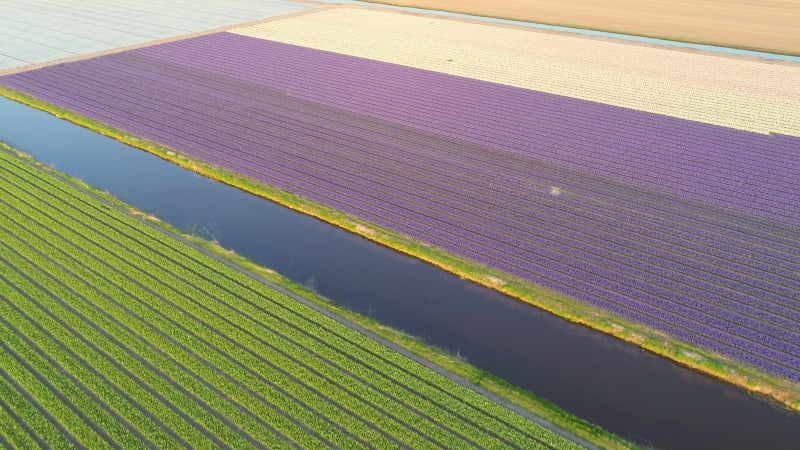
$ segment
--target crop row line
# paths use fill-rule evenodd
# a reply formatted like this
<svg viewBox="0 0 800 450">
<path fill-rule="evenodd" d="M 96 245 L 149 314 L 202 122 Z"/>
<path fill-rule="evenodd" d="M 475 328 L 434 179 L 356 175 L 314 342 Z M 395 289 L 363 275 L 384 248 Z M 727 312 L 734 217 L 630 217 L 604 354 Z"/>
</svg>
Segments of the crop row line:
<svg viewBox="0 0 800 450">
<path fill-rule="evenodd" d="M 109 83 L 107 71 L 104 76 L 97 75 L 96 77 L 88 78 L 88 83 L 85 87 L 97 91 L 97 87 Z M 66 67 L 59 70 L 68 72 L 71 76 L 65 79 L 72 83 L 80 84 L 79 79 L 86 76 L 86 70 L 75 70 L 73 74 L 71 67 Z M 115 83 L 107 85 L 112 89 L 116 88 L 118 84 L 132 86 L 141 88 L 143 83 L 134 81 L 130 82 L 123 78 L 114 81 Z M 538 137 L 545 137 L 538 134 L 549 128 L 544 128 L 529 131 L 526 142 L 536 141 Z M 698 177 L 694 182 L 703 184 L 716 176 L 712 173 L 708 173 L 701 177 Z M 61 76 L 55 72 L 47 72 L 49 73 L 38 75 L 38 78 L 43 78 L 46 80 L 51 77 L 58 79 Z M 571 140 L 579 139 L 573 134 L 566 136 L 559 136 L 559 145 L 565 145 L 565 139 Z M 769 192 L 783 192 L 787 195 L 791 195 L 791 190 L 785 190 L 778 186 L 772 186 Z M 735 177 L 728 175 L 719 174 L 718 181 L 723 182 L 731 182 Z M 588 137 L 581 141 L 572 142 L 573 144 L 584 145 L 590 145 L 593 139 Z M 641 168 L 653 169 L 652 162 L 648 163 L 642 162 Z M 787 176 L 791 173 L 790 169 L 785 165 L 777 169 L 786 171 Z M 703 158 L 702 154 L 696 154 L 692 153 L 692 159 Z M 636 145 L 641 144 L 641 135 L 637 135 Z M 564 119 L 559 120 L 554 119 L 554 123 L 562 123 Z M 635 143 L 629 143 L 625 151 L 629 152 L 628 148 Z M 714 184 L 705 186 L 705 188 L 713 188 Z M 742 191 L 740 188 L 738 191 L 745 194 L 750 191 Z M 671 166 L 670 169 L 674 172 L 675 168 Z M 763 162 L 763 158 L 755 160 Z M 147 87 L 152 90 L 153 85 Z M 627 170 L 634 166 L 626 167 Z M 132 92 L 138 91 L 133 88 Z M 215 94 L 206 94 L 212 96 Z M 441 132 L 444 130 L 437 130 Z"/>
<path fill-rule="evenodd" d="M 35 432 L 26 421 L 21 418 L 10 403 L 22 403 L 26 400 L 18 401 L 21 397 L 17 391 L 11 392 L 4 378 L 0 375 L 0 431 L 3 437 L 5 448 L 33 448 L 35 447 L 44 448 L 45 443 Z"/>
<path fill-rule="evenodd" d="M 173 93 L 165 92 L 153 98 L 153 101 L 157 103 L 153 107 L 157 109 L 167 107 L 170 105 L 165 105 L 163 101 L 165 98 L 169 98 Z M 214 120 L 198 118 L 200 121 L 213 129 L 214 128 L 214 124 L 221 121 L 224 122 L 230 119 L 229 117 L 214 115 Z M 182 120 L 182 117 L 185 116 L 187 111 L 179 111 L 181 112 L 176 111 L 176 115 L 170 115 L 174 118 L 171 120 Z M 209 107 L 208 111 L 217 112 L 218 115 L 222 110 L 221 105 L 217 105 L 213 108 Z M 248 135 L 252 130 L 245 129 L 243 130 L 238 130 L 241 132 L 236 134 L 237 138 L 242 132 Z M 128 99 L 124 101 L 128 108 L 132 100 L 135 105 L 136 101 L 134 100 Z M 753 239 L 754 236 L 757 239 L 762 239 L 755 234 L 751 233 L 748 237 L 749 239 Z M 312 132 L 316 133 L 320 133 L 319 127 L 315 127 Z M 765 231 L 762 226 L 759 232 L 763 237 Z M 294 123 L 291 121 L 282 121 L 283 124 L 289 124 Z M 227 134 L 230 134 L 229 130 L 218 130 L 222 132 L 227 132 Z M 355 138 L 351 135 L 347 135 L 347 139 L 353 140 L 349 138 Z M 493 155 L 492 160 L 496 160 L 498 155 Z M 242 114 L 247 114 L 247 111 L 238 111 Z M 380 146 L 383 147 L 386 142 L 381 142 Z M 736 218 L 737 222 L 741 222 L 741 218 Z M 231 125 L 237 125 L 233 122 L 229 122 Z M 753 218 L 752 216 L 748 218 L 751 222 Z M 118 102 L 123 102 L 123 99 L 119 99 Z M 191 112 L 192 110 L 190 107 L 187 112 Z M 265 120 L 274 120 L 272 117 Z M 452 164 L 452 159 L 447 162 Z M 144 121 L 147 122 L 147 118 L 143 118 Z M 258 129 L 262 128 L 261 126 L 257 126 Z M 342 145 L 349 145 L 349 143 L 346 143 Z M 514 162 L 518 165 L 519 161 Z M 681 205 L 685 208 L 686 204 Z M 563 180 L 558 180 L 559 182 L 563 182 Z M 284 125 L 278 125 L 282 127 Z M 720 211 L 715 211 L 718 213 Z"/>
<path fill-rule="evenodd" d="M 272 394 L 269 390 L 258 392 L 254 390 L 249 390 L 245 396 L 240 396 L 238 404 L 249 404 L 245 399 L 252 398 L 260 398 L 266 394 Z M 164 314 L 169 310 L 165 311 L 163 308 L 159 310 L 158 309 L 157 314 L 151 314 L 147 316 L 144 320 L 147 320 L 151 322 L 159 319 L 158 314 Z M 213 379 L 218 378 L 213 370 L 209 371 L 203 366 L 197 366 L 195 363 L 195 366 L 200 367 L 201 370 L 206 370 L 205 374 L 205 378 Z M 183 346 L 183 352 L 192 353 L 191 348 L 203 348 L 202 343 L 200 344 L 195 343 L 194 345 Z M 312 430 L 306 429 L 305 431 L 294 433 L 294 438 L 299 438 L 302 440 L 299 442 L 303 442 L 303 438 Z M 250 385 L 257 386 L 263 386 L 264 382 L 270 380 L 269 376 L 265 377 L 260 377 L 258 381 Z M 144 342 L 159 342 L 158 338 L 152 335 L 148 335 L 147 339 L 143 339 Z M 229 349 L 219 355 L 224 358 L 226 354 L 235 354 L 240 353 L 233 349 Z M 180 356 L 176 351 L 166 351 L 166 355 L 172 355 L 173 358 Z M 280 404 L 280 403 L 275 396 L 268 397 L 273 401 L 268 404 Z M 129 310 L 126 311 L 122 313 L 121 312 L 118 320 L 122 320 L 126 317 L 126 313 L 130 314 Z M 177 330 L 169 335 L 173 337 L 182 335 L 179 334 L 180 330 Z M 271 423 L 274 425 L 278 422 L 276 418 L 272 416 L 272 419 L 267 423 Z M 191 364 L 192 361 L 185 359 L 178 358 L 185 364 Z M 216 364 L 208 363 L 210 367 L 215 367 L 220 365 L 219 360 L 217 360 Z M 157 296 L 154 300 L 153 304 L 157 306 L 159 300 Z M 302 410 L 294 408 L 295 412 L 300 411 L 312 411 L 310 410 Z M 198 336 L 196 331 L 190 335 L 194 336 Z M 221 380 L 217 382 L 217 384 L 226 382 L 223 380 Z M 129 325 L 134 323 L 132 320 L 128 321 Z M 312 442 L 305 439 L 307 445 Z M 260 364 L 265 364 L 263 360 L 257 363 Z M 204 328 L 205 331 L 209 331 L 211 328 Z M 210 354 L 206 353 L 204 357 L 209 357 Z M 276 374 L 272 373 L 272 378 L 274 378 Z M 308 415 L 306 412 L 306 422 L 308 419 Z M 106 242 L 105 245 L 110 245 L 110 242 Z M 188 336 L 182 336 L 187 339 L 190 337 Z M 225 373 L 230 373 L 230 369 L 228 372 L 222 372 Z M 189 314 L 188 312 L 184 312 L 184 314 Z M 284 408 L 286 407 L 285 402 L 284 402 Z M 109 300 L 113 299 L 109 296 Z M 255 430 L 259 430 L 256 426 Z M 289 410 L 293 410 L 290 407 Z M 280 409 L 275 411 L 281 411 Z M 94 247 L 88 247 L 91 248 L 96 248 Z M 322 406 L 320 404 L 320 409 Z M 264 426 L 264 424 L 259 426 Z M 334 434 L 339 434 L 338 432 Z M 230 411 L 227 412 L 230 414 Z M 318 426 L 319 429 L 319 423 Z"/>
<path fill-rule="evenodd" d="M 81 282 L 77 280 L 69 287 L 49 273 L 45 274 L 26 257 L 36 258 L 36 252 L 30 251 L 25 256 L 3 243 L 3 253 L 13 252 L 14 266 L 21 270 L 28 269 L 24 275 L 15 273 L 12 282 L 23 292 L 38 292 L 37 299 L 21 304 L 28 321 L 46 329 L 54 342 L 61 342 L 62 347 L 75 350 L 88 365 L 103 373 L 104 379 L 110 381 L 126 391 L 132 398 L 136 398 L 173 430 L 188 440 L 189 445 L 205 444 L 224 445 L 223 441 L 244 443 L 232 434 L 222 423 L 218 413 L 202 408 L 196 398 L 183 387 L 144 360 L 139 354 L 132 351 L 95 322 L 83 320 L 72 312 L 72 308 L 85 306 L 86 301 L 71 289 Z M 56 271 L 51 262 L 47 267 Z M 128 345 L 136 343 L 129 340 Z"/>
<path fill-rule="evenodd" d="M 469 119 L 480 111 L 485 111 L 487 100 L 503 106 L 505 114 L 500 118 L 489 117 L 486 125 L 493 127 L 506 119 L 525 118 L 542 110 L 560 111 L 564 102 L 563 96 L 490 83 L 411 69 L 415 74 L 428 77 L 427 84 L 411 84 L 408 78 L 397 74 L 397 66 L 390 64 L 373 64 L 367 72 L 355 61 L 344 55 L 336 55 L 336 71 L 358 86 L 372 90 L 411 92 L 424 95 L 393 97 L 392 105 L 397 105 L 410 109 L 420 108 L 452 118 L 452 124 L 461 121 L 474 126 L 481 124 Z M 205 71 L 204 75 L 226 75 L 259 87 L 271 87 L 281 82 L 280 87 L 302 86 L 304 91 L 328 93 L 327 84 L 322 78 L 330 76 L 319 71 L 309 71 L 305 61 L 294 57 L 292 46 L 273 41 L 264 44 L 270 48 L 269 55 L 240 51 L 234 46 L 218 43 L 209 38 L 203 47 L 198 48 L 198 53 L 188 53 L 171 49 L 167 55 L 155 53 L 169 45 L 119 54 L 91 63 L 108 69 L 111 64 L 133 71 L 157 64 L 178 73 L 187 73 L 189 68 L 194 68 L 221 55 L 238 60 L 239 64 L 225 65 L 224 72 Z M 660 115 L 638 111 L 630 115 L 630 110 L 596 102 L 569 99 L 569 103 L 580 103 L 583 110 L 593 113 L 600 112 L 612 122 L 616 117 L 608 113 L 610 109 L 626 117 L 618 119 L 617 124 L 631 124 L 631 116 L 650 117 Z M 684 134 L 676 136 L 671 128 L 664 129 L 658 126 L 688 122 L 684 120 L 670 117 L 666 120 L 652 124 L 648 121 L 646 128 L 655 132 L 657 137 L 680 139 Z M 459 109 L 453 110 L 444 107 L 452 98 L 452 80 L 459 81 Z M 280 60 L 280 78 L 264 74 L 263 64 L 273 65 Z M 725 137 L 736 136 L 752 139 L 765 137 L 758 134 L 726 130 Z M 381 99 L 368 96 L 360 99 L 370 105 L 382 106 Z M 689 122 L 691 126 L 704 129 L 722 129 L 713 125 Z M 699 137 L 701 143 L 713 143 L 708 137 L 716 134 L 703 132 Z M 715 143 L 735 145 L 736 141 L 724 140 Z M 765 150 L 763 156 L 776 156 Z M 692 143 L 694 139 L 686 139 L 685 143 Z M 193 43 L 184 42 L 172 47 Z M 437 78 L 441 84 L 429 79 Z M 634 133 L 630 136 L 636 138 L 639 133 Z M 344 87 L 349 92 L 350 83 Z M 315 52 L 311 48 L 301 50 Z"/>
<path fill-rule="evenodd" d="M 28 372 L 57 397 L 58 401 L 67 407 L 70 411 L 83 425 L 77 433 L 71 429 L 73 435 L 79 436 L 87 432 L 93 433 L 92 441 L 82 440 L 81 445 L 109 447 L 118 449 L 139 446 L 148 441 L 143 436 L 132 433 L 129 424 L 107 406 L 99 403 L 97 396 L 73 378 L 63 376 L 62 367 L 48 358 L 26 337 L 21 334 L 18 329 L 7 319 L 14 316 L 13 312 L 0 318 L 0 345 L 7 354 L 17 362 L 11 362 L 9 358 L 3 363 L 4 367 Z"/>
<path fill-rule="evenodd" d="M 106 214 L 107 214 L 107 213 L 106 212 Z"/>
<path fill-rule="evenodd" d="M 60 447 L 75 447 L 77 442 L 74 437 L 66 433 L 62 425 L 52 417 L 39 401 L 28 392 L 16 379 L 22 377 L 29 379 L 22 373 L 17 373 L 15 378 L 0 365 L 0 403 L 8 409 L 9 413 L 36 443 L 41 449 L 47 446 Z M 0 355 L 0 358 L 6 359 L 7 355 Z M 1 423 L 0 426 L 8 426 Z"/>
<path fill-rule="evenodd" d="M 5 295 L 15 302 L 9 305 L 17 312 L 5 314 L 5 317 L 17 316 L 22 318 L 16 321 L 25 325 L 18 328 L 26 332 L 19 335 L 30 343 L 36 342 L 44 356 L 50 361 L 56 362 L 69 373 L 69 377 L 75 377 L 85 386 L 92 386 L 94 394 L 100 396 L 109 405 L 124 413 L 149 440 L 162 446 L 169 441 L 189 445 L 150 411 L 137 402 L 121 387 L 111 382 L 81 356 L 53 336 L 52 329 L 45 329 L 18 307 L 26 302 L 37 302 L 31 295 L 17 286 L 13 288 L 8 281 L 5 286 Z M 46 292 L 33 290 L 32 294 L 47 295 Z M 19 280 L 25 280 L 20 273 L 14 276 Z M 1 261 L 6 264 L 5 259 Z"/>
</svg>

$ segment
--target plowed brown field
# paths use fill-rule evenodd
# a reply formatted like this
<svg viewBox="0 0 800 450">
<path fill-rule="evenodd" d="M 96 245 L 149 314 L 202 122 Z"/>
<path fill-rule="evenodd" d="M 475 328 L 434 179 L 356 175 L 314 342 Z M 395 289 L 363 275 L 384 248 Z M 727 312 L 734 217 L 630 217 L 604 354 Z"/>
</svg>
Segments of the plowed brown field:
<svg viewBox="0 0 800 450">
<path fill-rule="evenodd" d="M 607 0 L 600 2 L 588 0 L 379 0 L 373 2 L 425 8 L 592 29 L 741 48 L 789 54 L 800 55 L 800 1 L 793 0 Z"/>
</svg>

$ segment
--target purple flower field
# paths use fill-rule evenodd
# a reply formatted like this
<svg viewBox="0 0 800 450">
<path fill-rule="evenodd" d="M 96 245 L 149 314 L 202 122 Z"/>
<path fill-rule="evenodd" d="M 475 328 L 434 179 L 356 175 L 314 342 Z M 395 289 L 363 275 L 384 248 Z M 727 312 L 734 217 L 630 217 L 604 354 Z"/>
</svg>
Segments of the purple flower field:
<svg viewBox="0 0 800 450">
<path fill-rule="evenodd" d="M 783 136 L 768 136 L 549 94 L 331 53 L 231 34 L 220 34 L 139 50 L 140 54 L 185 65 L 288 92 L 300 98 L 513 152 L 627 182 L 800 225 L 800 139 Z"/>
<path fill-rule="evenodd" d="M 771 372 L 800 382 L 800 138 L 760 135 L 609 106 L 240 36 L 223 33 L 1 77 L 0 83 L 170 147 L 555 290 Z"/>
</svg>

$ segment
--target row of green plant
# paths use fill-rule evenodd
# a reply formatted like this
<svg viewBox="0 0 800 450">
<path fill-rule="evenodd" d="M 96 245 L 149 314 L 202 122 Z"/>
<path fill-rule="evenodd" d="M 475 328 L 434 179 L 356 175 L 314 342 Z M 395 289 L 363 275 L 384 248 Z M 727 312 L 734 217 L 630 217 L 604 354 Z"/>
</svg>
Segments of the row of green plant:
<svg viewBox="0 0 800 450">
<path fill-rule="evenodd" d="M 126 401 L 135 398 L 132 408 L 141 408 L 157 417 L 161 423 L 185 436 L 189 444 L 206 446 L 212 443 L 201 436 L 193 440 L 195 430 L 160 397 L 159 390 L 167 397 L 173 397 L 174 388 L 157 379 L 153 385 L 147 384 L 146 379 L 138 377 L 140 363 L 122 350 L 109 344 L 102 345 L 107 339 L 104 335 L 85 323 L 78 321 L 64 310 L 64 305 L 58 303 L 58 297 L 69 293 L 60 285 L 48 291 L 35 281 L 37 277 L 46 283 L 50 282 L 44 274 L 40 273 L 41 269 L 21 259 L 19 254 L 11 253 L 15 257 L 14 268 L 8 271 L 3 293 L 11 297 L 20 315 L 12 317 L 20 331 L 48 352 L 47 356 L 55 363 L 65 367 L 69 364 L 67 358 L 72 357 L 82 362 L 91 374 L 99 374 L 95 379 L 83 381 L 83 385 L 93 390 L 105 385 L 120 396 L 114 404 L 130 411 Z M 66 432 L 80 435 L 83 428 L 88 426 L 88 422 L 80 421 L 66 428 Z M 91 406 L 92 402 L 78 401 L 72 404 L 78 412 Z M 27 278 L 14 270 L 34 272 L 34 282 Z M 11 284 L 29 295 L 16 295 L 7 284 Z M 47 331 L 37 336 L 27 334 L 38 328 Z M 43 395 L 47 390 L 34 387 L 36 395 Z M 45 405 L 45 411 L 50 411 L 51 405 Z M 73 376 L 81 376 L 75 372 L 69 372 Z M 3 244 L 2 249 L 8 251 L 8 247 Z M 58 349 L 64 350 L 67 354 L 59 353 Z M 64 426 L 72 422 L 63 420 Z"/>
<path fill-rule="evenodd" d="M 4 379 L 0 375 L 0 438 L 0 444 L 5 448 L 18 448 L 22 449 L 44 447 L 44 442 L 33 435 L 31 428 L 38 429 L 43 427 L 52 428 L 53 426 L 43 415 L 38 413 L 34 405 Z M 58 432 L 50 432 L 54 435 Z"/>
<path fill-rule="evenodd" d="M 252 366 L 260 369 L 262 373 L 257 379 L 244 364 L 233 364 L 226 356 L 240 351 L 230 340 L 218 339 L 224 347 L 212 347 L 206 341 L 216 336 L 214 328 L 193 323 L 188 318 L 192 311 L 177 309 L 180 305 L 174 303 L 165 305 L 164 295 L 176 297 L 167 284 L 151 283 L 145 286 L 152 292 L 131 293 L 142 286 L 127 278 L 135 269 L 140 277 L 147 277 L 147 273 L 163 272 L 164 268 L 143 268 L 125 267 L 123 260 L 109 260 L 108 253 L 103 257 L 103 262 L 110 262 L 126 268 L 126 274 L 112 271 L 103 272 L 102 279 L 93 280 L 93 287 L 103 286 L 103 293 L 121 304 L 115 318 L 129 328 L 140 329 L 141 336 L 126 336 L 124 342 L 129 343 L 132 338 L 147 343 L 159 345 L 158 349 L 183 366 L 198 369 L 197 376 L 204 380 L 216 380 L 215 387 L 246 406 L 252 397 L 271 395 L 263 401 L 267 404 L 282 404 L 282 411 L 292 411 L 315 431 L 327 428 L 326 432 L 335 437 L 342 434 L 317 417 L 312 410 L 296 401 L 289 402 L 273 389 L 255 391 L 267 381 L 279 379 L 277 371 L 267 372 L 268 366 L 262 361 L 251 361 Z M 59 255 L 54 249 L 47 252 L 61 263 L 77 270 L 97 263 L 89 253 L 102 252 L 103 246 L 115 253 L 121 249 L 112 240 L 103 239 L 94 244 L 75 233 L 65 233 L 65 229 L 56 229 L 56 234 L 43 230 L 39 233 L 46 242 L 56 242 L 68 240 L 88 253 L 67 250 Z M 274 424 L 284 422 L 295 431 L 285 430 L 289 435 L 304 439 L 308 431 L 295 426 L 284 418 L 274 415 L 263 418 L 264 422 Z M 230 388 L 224 378 L 219 377 L 218 372 L 236 375 L 236 381 L 250 387 L 248 391 L 223 391 Z M 56 222 L 31 214 L 43 227 L 57 227 Z M 224 417 L 234 405 L 223 405 L 213 410 Z M 312 393 L 299 388 L 298 397 L 308 396 Z M 170 339 L 178 341 L 174 336 L 180 336 L 183 345 L 177 347 Z M 101 305 L 104 312 L 114 311 L 113 305 Z M 180 327 L 161 317 L 181 320 Z M 135 256 L 120 252 L 121 257 L 136 261 Z M 148 325 L 156 328 L 161 334 L 153 334 Z M 201 300 L 212 305 L 215 299 L 206 298 Z M 26 236 L 29 242 L 35 240 L 37 236 Z M 212 399 L 219 393 L 208 392 Z M 169 361 L 165 361 L 164 368 L 169 369 Z M 127 289 L 115 288 L 110 282 Z M 77 261 L 70 260 L 69 252 Z M 71 227 L 79 226 L 65 221 Z M 87 273 L 81 273 L 81 278 L 86 277 Z M 96 304 L 100 299 L 92 299 Z M 310 445 L 315 442 L 303 442 Z M 136 305 L 129 304 L 138 301 Z"/>
<path fill-rule="evenodd" d="M 100 299 L 88 293 L 83 295 L 74 294 L 71 290 L 83 291 L 91 288 L 54 265 L 38 259 L 35 252 L 26 253 L 23 246 L 15 256 L 15 266 L 25 272 L 36 271 L 31 277 L 40 285 L 20 284 L 33 292 L 43 292 L 45 285 L 52 291 L 52 295 L 42 294 L 37 296 L 37 304 L 44 306 L 63 322 L 67 333 L 75 337 L 96 350 L 83 356 L 86 363 L 106 377 L 109 370 L 121 380 L 129 376 L 144 385 L 147 394 L 125 391 L 128 397 L 139 403 L 145 400 L 143 407 L 161 419 L 163 414 L 178 408 L 174 413 L 165 416 L 175 419 L 168 424 L 174 431 L 183 436 L 190 435 L 199 439 L 189 444 L 194 445 L 203 442 L 207 445 L 219 442 L 242 445 L 246 443 L 224 423 L 222 416 L 213 412 L 228 409 L 240 424 L 248 424 L 248 416 L 236 416 L 237 410 L 231 405 L 222 403 L 223 396 L 180 371 L 176 365 L 157 350 L 149 347 L 137 336 L 125 333 L 114 320 L 101 316 L 93 307 L 100 303 Z M 263 429 L 263 423 L 255 423 L 251 428 L 256 433 Z M 64 286 L 55 286 L 53 279 L 69 280 Z M 195 422 L 195 428 L 185 428 L 183 422 Z M 213 375 L 217 372 L 208 367 L 206 375 Z M 239 398 L 246 400 L 250 397 L 240 393 Z M 56 330 L 63 331 L 55 323 Z M 65 344 L 71 349 L 73 344 Z"/>
<path fill-rule="evenodd" d="M 102 330 L 95 345 L 104 345 L 102 336 L 109 340 L 121 335 L 120 345 L 109 348 L 108 354 L 126 353 L 138 356 L 180 384 L 205 393 L 205 405 L 224 418 L 231 407 L 213 398 L 223 391 L 229 398 L 249 399 L 266 380 L 275 380 L 280 371 L 264 362 L 280 360 L 279 368 L 290 367 L 325 397 L 318 396 L 321 405 L 331 401 L 348 409 L 353 417 L 368 418 L 404 445 L 430 446 L 430 439 L 447 446 L 462 446 L 465 438 L 482 446 L 501 443 L 497 438 L 478 426 L 476 421 L 454 420 L 450 409 L 442 409 L 428 399 L 418 406 L 414 392 L 398 381 L 389 393 L 366 382 L 377 373 L 366 364 L 352 365 L 346 354 L 332 351 L 333 346 L 323 344 L 325 336 L 315 337 L 287 324 L 284 317 L 272 316 L 247 298 L 282 300 L 284 315 L 299 320 L 288 301 L 318 322 L 328 318 L 265 287 L 261 283 L 171 239 L 166 239 L 163 233 L 113 210 L 85 193 L 76 191 L 71 195 L 50 195 L 50 185 L 37 191 L 43 174 L 16 161 L 15 169 L 26 174 L 5 185 L 3 199 L 19 215 L 10 221 L 38 221 L 37 234 L 25 234 L 26 228 L 10 225 L 13 236 L 26 236 L 23 240 L 8 239 L 19 244 L 17 258 L 24 254 L 32 263 L 28 270 L 45 269 L 52 279 L 40 279 L 40 286 L 50 286 L 54 280 L 66 280 L 70 287 L 60 294 L 79 302 L 78 291 L 93 302 L 89 306 L 80 304 L 82 319 L 73 322 L 90 336 Z M 343 432 L 303 414 L 301 405 L 286 404 L 300 423 L 307 423 L 330 443 L 339 440 Z M 336 425 L 371 443 L 380 438 L 352 421 Z M 266 410 L 251 406 L 250 414 L 238 418 L 245 424 L 260 417 L 262 423 L 274 418 Z M 204 372 L 211 365 L 252 390 L 235 389 L 217 374 Z M 123 233 L 106 224 L 115 222 L 126 223 L 132 229 Z M 216 435 L 220 424 L 206 418 L 205 429 Z M 530 422 L 508 411 L 505 415 L 531 429 Z M 158 251 L 148 247 L 146 240 L 155 235 L 159 240 Z M 526 433 L 508 433 L 513 442 L 520 445 Z M 85 215 L 108 215 L 101 220 L 94 216 L 90 226 L 84 227 Z M 331 400 L 328 386 L 332 380 L 340 386 Z M 185 407 L 183 413 L 191 417 L 193 408 L 176 398 L 176 403 Z M 175 368 L 174 361 L 192 370 L 192 377 Z M 534 425 L 535 433 L 546 438 L 553 433 Z M 349 373 L 342 375 L 335 363 L 348 364 Z M 298 391 L 295 398 L 315 398 L 306 390 Z M 308 434 L 300 436 L 286 429 L 285 434 L 297 438 L 301 444 Z M 456 417 L 476 417 L 474 411 L 457 412 Z M 225 355 L 243 354 L 242 361 L 235 361 Z M 21 244 L 35 242 L 41 253 Z M 425 433 L 415 433 L 403 423 L 409 423 Z M 331 320 L 331 328 L 347 328 Z M 146 232 L 137 238 L 133 228 Z M 80 215 L 92 204 L 94 211 Z M 460 403 L 452 407 L 473 408 Z M 409 372 L 396 372 L 407 379 Z M 419 365 L 406 359 L 404 365 Z M 79 280 L 91 280 L 92 287 Z M 268 348 L 277 341 L 281 347 Z M 190 261 L 177 265 L 191 255 Z M 150 302 L 135 300 L 140 296 Z M 131 348 L 120 348 L 122 342 Z M 294 386 L 288 377 L 287 386 Z M 241 284 L 230 283 L 237 278 Z M 161 246 L 165 241 L 173 246 Z"/>
<path fill-rule="evenodd" d="M 494 416 L 501 417 L 505 415 L 497 415 L 503 408 L 467 389 L 449 382 L 444 377 L 429 370 L 418 364 L 411 364 L 412 371 L 403 371 L 396 365 L 410 362 L 394 352 L 387 352 L 384 347 L 356 332 L 323 316 L 310 320 L 297 315 L 298 306 L 296 301 L 284 298 L 284 302 L 280 307 L 284 309 L 296 330 L 321 330 L 322 334 L 317 334 L 317 341 L 302 341 L 302 349 L 314 348 L 321 345 L 317 353 L 328 358 L 332 355 L 337 355 L 337 348 L 354 345 L 354 339 L 374 351 L 385 354 L 388 358 L 382 358 L 368 350 L 361 354 L 367 357 L 362 357 L 361 378 L 369 380 L 379 380 L 382 389 L 386 391 L 387 386 L 394 388 L 390 381 L 381 375 L 387 368 L 402 377 L 412 373 L 411 382 L 415 391 L 429 398 L 441 397 L 451 413 L 458 411 L 472 421 L 489 421 L 512 441 L 516 439 L 524 438 L 524 434 L 514 430 L 508 431 L 507 424 L 497 420 Z M 259 295 L 258 289 L 263 290 L 263 285 L 252 278 L 243 275 L 237 271 L 230 271 L 243 286 L 248 286 L 249 294 Z M 543 435 L 543 429 L 516 415 L 511 415 L 517 424 L 528 428 L 527 436 Z M 455 395 L 448 393 L 442 397 L 444 391 L 425 380 L 432 377 L 438 380 L 451 391 L 456 391 Z M 255 315 L 265 312 L 256 305 L 254 310 L 237 310 L 236 314 Z M 183 252 L 181 259 L 197 257 L 185 254 L 192 250 L 179 244 L 176 249 Z M 408 390 L 401 388 L 391 390 L 400 398 L 407 396 Z M 196 259 L 192 261 L 191 267 L 201 267 L 206 263 Z M 351 356 L 342 354 L 337 360 L 345 364 Z M 464 399 L 481 405 L 465 408 Z M 335 331 L 331 332 L 328 327 L 346 334 L 350 338 L 341 338 Z M 212 278 L 216 280 L 227 275 L 215 272 Z M 159 248 L 167 247 L 176 243 L 160 242 Z M 143 225 L 143 231 L 154 232 L 151 227 Z M 301 340 L 308 336 L 303 333 L 294 337 Z M 262 317 L 262 321 L 270 321 L 269 313 Z M 163 240 L 163 235 L 156 233 L 155 239 Z M 77 207 L 84 209 L 91 206 L 83 204 Z M 231 296 L 233 292 L 224 292 L 223 296 Z M 270 327 L 280 326 L 280 323 L 273 323 Z M 203 283 L 203 278 L 194 282 Z M 370 367 L 381 367 L 377 371 Z M 482 410 L 488 407 L 490 412 Z M 123 231 L 127 236 L 130 231 Z M 327 320 L 326 325 L 320 322 Z"/>
</svg>

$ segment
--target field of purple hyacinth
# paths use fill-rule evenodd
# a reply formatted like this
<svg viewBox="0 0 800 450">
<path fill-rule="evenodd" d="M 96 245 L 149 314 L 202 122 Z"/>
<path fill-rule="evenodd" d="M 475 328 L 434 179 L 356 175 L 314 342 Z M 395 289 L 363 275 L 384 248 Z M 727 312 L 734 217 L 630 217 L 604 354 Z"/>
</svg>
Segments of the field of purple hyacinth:
<svg viewBox="0 0 800 450">
<path fill-rule="evenodd" d="M 756 134 L 600 104 L 226 33 L 222 33 L 1 77 L 3 85 L 274 186 L 605 309 L 625 317 L 797 382 L 800 376 L 800 139 Z"/>
</svg>

